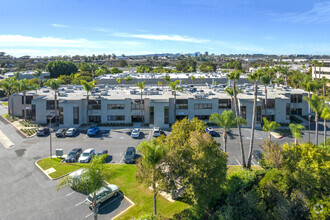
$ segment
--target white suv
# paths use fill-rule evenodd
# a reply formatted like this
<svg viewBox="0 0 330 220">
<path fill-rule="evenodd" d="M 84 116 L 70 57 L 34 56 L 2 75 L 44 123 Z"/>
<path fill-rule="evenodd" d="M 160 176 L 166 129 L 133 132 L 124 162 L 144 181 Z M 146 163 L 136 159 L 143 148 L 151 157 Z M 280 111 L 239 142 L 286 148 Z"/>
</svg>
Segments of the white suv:
<svg viewBox="0 0 330 220">
<path fill-rule="evenodd" d="M 82 163 L 89 163 L 94 155 L 95 154 L 95 150 L 92 148 L 88 148 L 90 149 L 87 149 L 83 152 L 79 158 L 79 162 Z"/>
<path fill-rule="evenodd" d="M 160 128 L 158 127 L 154 127 L 153 130 L 153 137 L 159 137 L 161 134 Z"/>
<path fill-rule="evenodd" d="M 106 185 L 108 186 L 103 187 L 96 192 L 96 204 L 100 204 L 105 201 L 112 197 L 118 196 L 119 190 L 118 186 L 111 184 Z M 93 199 L 93 195 L 92 193 L 88 195 L 85 201 L 86 204 L 91 208 L 92 208 Z"/>
</svg>

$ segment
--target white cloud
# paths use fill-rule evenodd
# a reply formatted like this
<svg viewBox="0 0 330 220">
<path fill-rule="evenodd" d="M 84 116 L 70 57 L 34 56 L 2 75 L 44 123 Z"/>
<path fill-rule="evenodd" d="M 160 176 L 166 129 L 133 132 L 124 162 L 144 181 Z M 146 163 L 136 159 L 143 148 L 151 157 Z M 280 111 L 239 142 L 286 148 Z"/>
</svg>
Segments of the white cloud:
<svg viewBox="0 0 330 220">
<path fill-rule="evenodd" d="M 152 40 L 165 41 L 177 41 L 195 43 L 205 43 L 209 41 L 210 40 L 203 39 L 199 39 L 187 36 L 175 35 L 162 35 L 144 34 L 136 34 L 118 33 L 113 33 L 111 36 L 121 37 L 136 38 Z"/>
<path fill-rule="evenodd" d="M 278 21 L 285 21 L 293 23 L 307 24 L 320 23 L 326 23 L 330 22 L 330 2 L 325 2 L 321 3 L 316 3 L 311 10 L 303 12 L 297 12 L 289 13 L 282 15 L 276 15 L 281 18 L 275 19 Z"/>
<path fill-rule="evenodd" d="M 60 24 L 50 24 L 54 27 L 61 28 L 68 28 L 71 26 Z"/>
</svg>

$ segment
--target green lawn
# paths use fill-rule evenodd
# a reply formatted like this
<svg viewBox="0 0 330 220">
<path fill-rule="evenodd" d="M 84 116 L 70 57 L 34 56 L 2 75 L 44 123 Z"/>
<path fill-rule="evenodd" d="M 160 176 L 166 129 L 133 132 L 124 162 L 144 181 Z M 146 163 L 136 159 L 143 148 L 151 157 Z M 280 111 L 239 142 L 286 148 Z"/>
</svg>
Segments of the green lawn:
<svg viewBox="0 0 330 220">
<path fill-rule="evenodd" d="M 242 166 L 238 165 L 228 165 L 227 168 L 228 168 L 227 173 L 229 175 L 234 172 L 241 170 L 242 170 Z M 251 169 L 254 170 L 262 170 L 263 168 L 259 166 L 251 166 Z"/>
<path fill-rule="evenodd" d="M 108 168 L 111 175 L 111 177 L 107 180 L 109 183 L 117 185 L 123 193 L 126 196 L 136 204 L 125 213 L 118 218 L 120 219 L 132 219 L 140 216 L 144 214 L 149 214 L 153 212 L 153 195 L 152 191 L 142 184 L 137 181 L 135 175 L 136 175 L 137 167 L 133 165 L 119 164 L 107 164 L 107 170 Z M 55 158 L 52 159 L 46 158 L 38 162 L 39 166 L 46 170 L 52 167 L 57 171 L 49 175 L 54 178 L 56 178 L 64 175 L 85 166 L 85 168 L 89 164 L 83 164 L 75 163 L 71 164 L 65 163 L 61 163 L 61 159 Z M 183 202 L 179 201 L 174 202 L 170 202 L 161 196 L 157 196 L 157 201 L 158 213 L 162 215 L 165 218 L 170 218 L 175 214 L 189 207 L 189 205 Z M 242 169 L 242 166 L 228 166 L 228 174 Z M 262 169 L 261 167 L 257 166 L 252 166 L 252 169 Z"/>
</svg>

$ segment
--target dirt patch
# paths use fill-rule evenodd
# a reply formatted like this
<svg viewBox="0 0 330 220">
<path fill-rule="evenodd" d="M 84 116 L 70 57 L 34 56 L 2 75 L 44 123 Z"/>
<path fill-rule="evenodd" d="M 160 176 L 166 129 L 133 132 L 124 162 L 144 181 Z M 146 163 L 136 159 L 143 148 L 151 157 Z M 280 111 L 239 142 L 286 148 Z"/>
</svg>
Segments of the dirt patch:
<svg viewBox="0 0 330 220">
<path fill-rule="evenodd" d="M 25 153 L 26 149 L 17 149 L 19 150 L 15 150 L 15 152 L 18 157 L 22 157 Z"/>
</svg>

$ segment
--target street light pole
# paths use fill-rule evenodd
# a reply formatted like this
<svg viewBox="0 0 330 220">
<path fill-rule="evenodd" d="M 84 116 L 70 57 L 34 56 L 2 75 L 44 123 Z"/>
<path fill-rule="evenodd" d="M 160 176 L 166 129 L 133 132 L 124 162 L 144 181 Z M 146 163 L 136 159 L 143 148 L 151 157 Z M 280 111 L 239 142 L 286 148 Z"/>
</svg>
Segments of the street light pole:
<svg viewBox="0 0 330 220">
<path fill-rule="evenodd" d="M 48 118 L 50 122 L 49 130 L 50 136 L 49 134 L 50 138 L 50 159 L 52 159 L 52 139 L 51 135 L 52 137 L 51 124 L 51 120 L 55 117 L 53 116 L 49 116 L 46 118 Z"/>
</svg>

